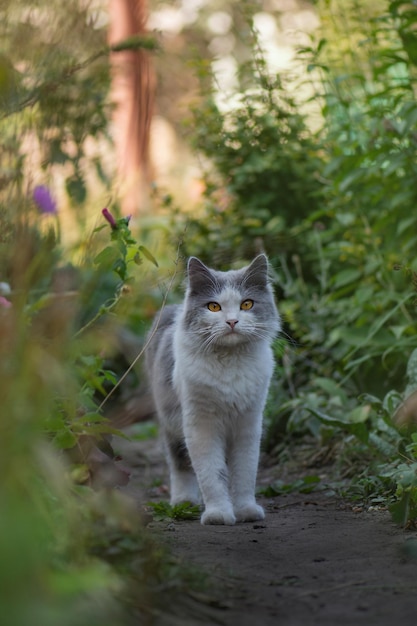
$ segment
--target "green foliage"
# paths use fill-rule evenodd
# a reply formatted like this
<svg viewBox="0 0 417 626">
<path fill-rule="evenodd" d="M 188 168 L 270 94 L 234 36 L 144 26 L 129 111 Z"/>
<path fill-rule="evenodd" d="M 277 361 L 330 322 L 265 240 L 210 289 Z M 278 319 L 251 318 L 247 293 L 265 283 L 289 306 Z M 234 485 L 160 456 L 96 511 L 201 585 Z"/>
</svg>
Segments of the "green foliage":
<svg viewBox="0 0 417 626">
<path fill-rule="evenodd" d="M 233 96 L 233 106 L 223 112 L 210 92 L 193 112 L 193 130 L 192 139 L 195 149 L 204 154 L 210 164 L 206 174 L 205 219 L 188 219 L 184 246 L 187 254 L 198 253 L 205 261 L 229 267 L 231 260 L 251 258 L 261 245 L 271 256 L 277 249 L 293 253 L 298 247 L 289 231 L 319 206 L 318 193 L 321 186 L 318 180 L 320 165 L 317 149 L 304 117 L 298 110 L 297 102 L 288 92 L 286 84 L 277 76 L 269 76 L 263 56 L 255 49 L 253 60 L 245 64 L 241 72 L 244 78 L 242 92 Z M 176 235 L 183 226 L 176 215 Z M 256 46 L 256 38 L 254 33 L 252 45 Z M 206 68 L 202 78 L 207 78 Z"/>
<path fill-rule="evenodd" d="M 152 39 L 135 37 L 111 49 L 106 44 L 106 29 L 96 21 L 101 10 L 89 3 L 38 0 L 34 3 L 5 1 L 0 6 L 1 53 L 0 58 L 0 129 L 2 137 L 0 164 L 0 395 L 2 404 L 0 472 L 0 606 L 9 626 L 28 624 L 100 626 L 149 620 L 160 592 L 181 584 L 181 573 L 152 541 L 136 508 L 116 491 L 93 492 L 89 486 L 96 472 L 89 454 L 100 445 L 109 448 L 108 435 L 122 435 L 104 415 L 104 406 L 120 380 L 103 359 L 112 340 L 116 316 L 125 317 L 132 285 L 146 263 L 158 265 L 150 251 L 132 236 L 127 219 L 105 214 L 108 223 L 91 234 L 84 232 L 72 251 L 62 247 L 62 229 L 72 229 L 72 214 L 63 215 L 62 207 L 72 206 L 79 223 L 85 227 L 87 210 L 95 211 L 89 183 L 93 174 L 109 189 L 111 182 L 105 164 L 110 109 L 108 97 L 110 52 L 155 47 Z M 38 182 L 52 179 L 53 190 Z M 135 317 L 143 315 L 140 306 Z"/>
<path fill-rule="evenodd" d="M 190 504 L 192 503 L 187 502 L 174 505 L 170 505 L 167 501 L 162 501 L 158 502 L 148 502 L 147 506 L 151 508 L 153 512 L 154 519 L 158 521 L 172 520 L 176 521 L 187 520 L 192 520 L 199 519 L 201 512 L 200 506 Z"/>
<path fill-rule="evenodd" d="M 362 488 L 356 480 L 355 489 L 390 502 L 395 493 L 406 518 L 415 514 L 414 460 L 401 457 L 411 443 L 392 421 L 405 392 L 407 363 L 417 346 L 415 261 L 416 149 L 415 123 L 417 119 L 415 33 L 417 10 L 405 1 L 361 7 L 354 1 L 340 5 L 335 2 L 318 3 L 324 30 L 317 41 L 299 51 L 299 61 L 304 64 L 312 105 L 289 97 L 285 77 L 272 77 L 255 40 L 253 62 L 243 66 L 246 88 L 234 97 L 236 105 L 224 110 L 217 105 L 215 93 L 206 93 L 205 103 L 195 113 L 194 145 L 214 168 L 207 168 L 204 217 L 188 220 L 184 247 L 186 254 L 197 254 L 212 265 L 229 266 L 237 259 L 249 260 L 258 250 L 265 250 L 271 260 L 285 332 L 291 339 L 286 348 L 277 347 L 279 381 L 273 383 L 267 413 L 266 448 L 271 451 L 287 433 L 311 433 L 325 442 L 335 436 L 370 459 L 372 470 L 358 467 Z M 313 132 L 309 114 L 312 106 L 320 107 L 323 125 Z"/>
<path fill-rule="evenodd" d="M 102 212 L 105 218 L 110 224 L 110 243 L 97 252 L 93 245 L 90 259 L 86 260 L 85 283 L 82 292 L 83 305 L 82 324 L 75 335 L 79 337 L 102 318 L 114 312 L 123 302 L 124 297 L 137 277 L 137 267 L 142 265 L 144 259 L 158 268 L 158 262 L 146 247 L 137 243 L 129 228 L 129 218 L 123 217 L 117 219 L 105 208 Z M 103 225 L 95 229 L 94 233 L 97 234 L 107 227 Z M 98 298 L 94 296 L 98 292 Z"/>
<path fill-rule="evenodd" d="M 395 495 L 397 499 L 390 506 L 390 510 L 394 521 L 405 526 L 410 522 L 410 526 L 417 518 L 417 461 L 414 455 L 413 460 L 398 465 L 395 470 L 390 474 L 390 478 L 395 481 L 396 487 Z"/>
<path fill-rule="evenodd" d="M 105 164 L 105 151 L 111 147 L 108 126 L 111 109 L 108 94 L 110 84 L 109 55 L 128 50 L 156 49 L 157 43 L 153 37 L 134 36 L 112 47 L 107 46 L 107 28 L 100 20 L 101 9 L 74 1 L 70 2 L 40 0 L 34 4 L 5 0 L 0 7 L 0 33 L 2 44 L 0 59 L 0 128 L 2 136 L 2 151 L 0 158 L 1 188 L 6 183 L 9 187 L 9 195 L 22 185 L 30 167 L 37 166 L 48 179 L 58 173 L 64 180 L 64 189 L 80 223 L 85 224 L 86 205 L 92 173 L 108 191 L 111 186 L 111 172 Z M 92 150 L 94 145 L 101 148 Z"/>
<path fill-rule="evenodd" d="M 82 7 L 76 2 L 64 3 L 56 0 L 52 3 L 38 2 L 35 7 L 24 3 L 3 2 L 0 11 L 3 48 L 0 60 L 0 74 L 8 85 L 1 103 L 0 126 L 4 140 L 0 166 L 3 181 L 9 184 L 9 197 L 19 189 L 29 168 L 35 164 L 49 176 L 58 169 L 65 175 L 65 189 L 80 219 L 84 219 L 83 205 L 87 198 L 86 165 L 89 160 L 86 139 L 105 142 L 107 138 L 108 101 L 107 96 L 109 78 L 105 29 L 98 27 L 88 6 Z M 93 156 L 91 165 L 106 186 L 110 183 L 99 161 Z"/>
<path fill-rule="evenodd" d="M 310 493 L 318 488 L 320 484 L 320 477 L 314 475 L 310 475 L 297 479 L 293 482 L 287 484 L 282 481 L 277 481 L 266 487 L 258 490 L 258 494 L 269 498 L 292 493 L 303 493 L 305 494 Z"/>
<path fill-rule="evenodd" d="M 108 565 L 108 552 L 100 547 L 91 527 L 95 503 L 90 489 L 75 486 L 89 479 L 89 464 L 72 467 L 63 452 L 82 454 L 84 441 L 99 442 L 109 434 L 123 435 L 103 416 L 103 404 L 118 381 L 114 373 L 104 366 L 101 353 L 110 312 L 115 313 L 125 283 L 132 283 L 131 268 L 137 265 L 129 260 L 136 254 L 151 258 L 151 254 L 133 239 L 125 219 L 114 220 L 114 227 L 108 226 L 110 242 L 117 252 L 111 266 L 104 268 L 95 261 L 95 271 L 101 274 L 113 272 L 117 280 L 113 297 L 99 306 L 99 313 L 80 328 L 84 274 L 91 274 L 88 256 L 79 266 L 60 266 L 61 251 L 58 239 L 29 224 L 33 214 L 31 208 L 18 214 L 23 224 L 16 219 L 13 235 L 4 243 L 3 256 L 11 291 L 0 305 L 0 394 L 2 398 L 0 503 L 2 511 L 0 552 L 1 556 L 0 577 L 1 583 L 0 602 L 10 619 L 9 624 L 20 626 L 30 620 L 36 623 L 115 623 L 125 610 L 114 594 L 113 589 L 123 589 L 127 582 L 113 562 Z M 125 541 L 117 544 L 118 553 L 125 562 L 136 562 L 139 538 L 143 552 L 142 562 L 155 569 L 155 577 L 163 575 L 155 552 L 148 550 L 143 527 L 139 524 L 137 513 L 132 517 L 125 502 L 112 503 L 104 494 L 100 519 L 105 528 L 101 536 L 110 543 L 116 517 Z M 146 580 L 145 569 L 135 565 L 135 582 L 143 584 L 140 592 L 156 583 L 154 578 Z M 135 518 L 134 559 L 129 544 L 128 516 Z M 103 594 L 107 596 L 105 601 L 98 601 Z M 101 255 L 94 252 L 94 260 Z"/>
<path fill-rule="evenodd" d="M 140 441 L 157 438 L 158 432 L 158 424 L 153 421 L 147 422 L 139 422 L 131 426 L 129 430 L 129 439 L 133 441 Z"/>
<path fill-rule="evenodd" d="M 146 247 L 142 245 L 138 245 L 135 239 L 133 238 L 129 228 L 129 218 L 120 218 L 112 224 L 111 237 L 112 244 L 106 247 L 95 257 L 94 261 L 100 271 L 106 272 L 111 271 L 115 272 L 124 283 L 129 282 L 129 264 L 133 263 L 139 266 L 142 262 L 142 256 L 158 267 L 157 261 Z M 99 231 L 104 227 L 99 227 L 95 232 Z"/>
</svg>

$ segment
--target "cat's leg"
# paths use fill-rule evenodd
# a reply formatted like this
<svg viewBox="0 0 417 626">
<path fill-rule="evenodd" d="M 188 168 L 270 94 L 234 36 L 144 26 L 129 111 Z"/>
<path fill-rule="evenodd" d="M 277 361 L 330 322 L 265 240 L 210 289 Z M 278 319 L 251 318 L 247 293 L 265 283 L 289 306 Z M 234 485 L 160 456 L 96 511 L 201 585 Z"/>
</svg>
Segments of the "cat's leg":
<svg viewBox="0 0 417 626">
<path fill-rule="evenodd" d="M 194 424 L 185 430 L 187 445 L 203 498 L 205 509 L 201 519 L 201 524 L 219 524 L 232 525 L 236 522 L 228 487 L 228 470 L 225 458 L 225 447 L 219 436 L 213 433 L 213 427 L 209 424 L 205 424 L 203 420 L 199 419 L 198 424 Z"/>
<path fill-rule="evenodd" d="M 168 458 L 168 463 L 170 474 L 170 503 L 173 505 L 186 502 L 197 504 L 201 504 L 201 497 L 196 476 L 191 464 L 191 462 L 185 442 L 183 438 L 179 438 L 177 434 L 166 432 L 165 435 Z"/>
<path fill-rule="evenodd" d="M 230 486 L 234 511 L 237 521 L 244 522 L 255 521 L 264 519 L 265 515 L 263 508 L 257 504 L 255 499 L 256 479 L 258 467 L 260 445 L 262 416 L 257 416 L 254 420 L 250 422 L 242 423 L 238 431 L 234 433 L 233 440 L 229 453 Z"/>
</svg>

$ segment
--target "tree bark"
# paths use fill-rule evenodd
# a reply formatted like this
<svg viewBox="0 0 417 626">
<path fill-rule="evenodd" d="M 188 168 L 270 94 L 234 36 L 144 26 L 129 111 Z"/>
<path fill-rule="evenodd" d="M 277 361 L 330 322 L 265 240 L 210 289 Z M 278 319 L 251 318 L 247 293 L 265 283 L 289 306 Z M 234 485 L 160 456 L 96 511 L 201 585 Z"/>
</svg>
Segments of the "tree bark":
<svg viewBox="0 0 417 626">
<path fill-rule="evenodd" d="M 148 185 L 151 179 L 151 168 L 149 154 L 149 144 L 150 130 L 154 101 L 155 79 L 149 54 L 146 50 L 132 51 L 128 50 L 111 54 L 112 73 L 112 101 L 114 105 L 113 118 L 113 133 L 116 149 L 118 184 L 118 191 L 123 215 L 136 215 L 146 201 Z M 133 35 L 146 33 L 147 4 L 145 0 L 110 0 L 109 5 L 110 22 L 109 33 L 109 44 L 114 45 Z"/>
</svg>

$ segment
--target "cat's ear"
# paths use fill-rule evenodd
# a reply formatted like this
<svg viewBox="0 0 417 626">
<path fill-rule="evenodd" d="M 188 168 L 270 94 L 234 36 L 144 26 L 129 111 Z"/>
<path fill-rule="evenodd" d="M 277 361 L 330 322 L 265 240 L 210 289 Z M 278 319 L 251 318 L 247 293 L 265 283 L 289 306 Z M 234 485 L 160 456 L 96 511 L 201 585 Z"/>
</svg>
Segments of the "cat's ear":
<svg viewBox="0 0 417 626">
<path fill-rule="evenodd" d="M 244 280 L 246 285 L 262 286 L 266 286 L 269 282 L 268 277 L 268 262 L 267 258 L 265 254 L 260 254 L 253 260 L 251 264 L 247 267 Z"/>
<path fill-rule="evenodd" d="M 187 268 L 189 289 L 191 294 L 196 293 L 200 293 L 208 283 L 213 284 L 213 276 L 209 268 L 204 265 L 198 258 L 194 257 L 190 257 Z"/>
</svg>

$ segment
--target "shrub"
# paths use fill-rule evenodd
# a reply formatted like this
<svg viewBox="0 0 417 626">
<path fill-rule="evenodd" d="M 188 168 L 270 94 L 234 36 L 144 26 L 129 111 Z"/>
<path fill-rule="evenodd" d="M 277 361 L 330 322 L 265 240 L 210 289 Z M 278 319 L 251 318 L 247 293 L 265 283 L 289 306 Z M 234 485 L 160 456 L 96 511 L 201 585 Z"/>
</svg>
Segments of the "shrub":
<svg viewBox="0 0 417 626">
<path fill-rule="evenodd" d="M 354 436 L 370 450 L 379 432 L 389 432 L 394 444 L 379 457 L 395 466 L 401 438 L 390 421 L 404 390 L 407 361 L 416 346 L 415 319 L 415 247 L 416 159 L 415 38 L 416 10 L 406 2 L 390 2 L 385 9 L 377 8 L 368 22 L 355 3 L 345 3 L 341 17 L 335 2 L 319 5 L 324 22 L 337 29 L 337 42 L 328 38 L 300 51 L 321 108 L 323 124 L 318 132 L 311 131 L 306 107 L 298 106 L 287 94 L 283 80 L 271 77 L 255 46 L 250 87 L 236 98 L 236 106 L 226 111 L 219 110 L 212 93 L 196 114 L 195 146 L 215 168 L 206 174 L 205 217 L 189 220 L 185 241 L 186 254 L 199 254 L 208 263 L 228 266 L 237 259 L 248 259 L 263 248 L 268 253 L 275 271 L 280 308 L 293 345 L 284 350 L 284 363 L 278 367 L 282 380 L 273 386 L 268 413 L 269 419 L 268 448 L 283 435 L 283 423 L 298 432 L 306 430 L 317 436 L 333 431 L 348 437 Z M 374 401 L 364 407 L 357 401 L 361 393 L 382 401 L 384 397 L 398 400 L 384 404 L 384 427 Z M 339 40 L 350 23 L 346 45 Z M 276 352 L 282 358 L 282 341 Z"/>
</svg>

